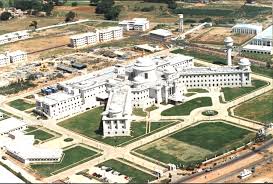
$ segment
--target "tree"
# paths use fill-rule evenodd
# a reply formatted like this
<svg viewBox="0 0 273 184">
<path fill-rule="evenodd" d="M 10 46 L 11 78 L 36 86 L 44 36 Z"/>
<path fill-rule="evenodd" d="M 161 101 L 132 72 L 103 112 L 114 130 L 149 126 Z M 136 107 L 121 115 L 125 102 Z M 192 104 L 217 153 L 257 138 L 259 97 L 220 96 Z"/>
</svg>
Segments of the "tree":
<svg viewBox="0 0 273 184">
<path fill-rule="evenodd" d="M 54 0 L 52 1 L 56 4 L 54 5 L 60 6 L 64 5 L 67 1 L 68 0 Z"/>
<path fill-rule="evenodd" d="M 1 0 L 0 2 L 0 8 L 3 8 L 4 6 L 3 2 Z"/>
<path fill-rule="evenodd" d="M 69 11 L 65 16 L 65 22 L 68 22 L 73 21 L 76 16 L 76 13 L 72 11 Z"/>
<path fill-rule="evenodd" d="M 90 0 L 90 5 L 93 6 L 97 6 L 97 4 L 98 4 L 100 0 Z"/>
<path fill-rule="evenodd" d="M 95 12 L 98 14 L 103 14 L 105 13 L 113 7 L 115 3 L 114 0 L 102 0 L 97 4 Z"/>
<path fill-rule="evenodd" d="M 1 20 L 4 21 L 9 20 L 12 16 L 10 12 L 3 12 L 0 17 Z"/>
<path fill-rule="evenodd" d="M 168 2 L 167 0 L 168 8 L 171 9 L 176 9 L 177 8 L 177 4 L 176 4 L 175 0 L 169 0 Z"/>
<path fill-rule="evenodd" d="M 114 7 L 109 9 L 104 15 L 105 19 L 110 20 L 116 20 L 118 17 L 121 11 L 121 8 L 117 6 Z"/>
<path fill-rule="evenodd" d="M 34 20 L 35 21 L 31 21 L 33 22 L 28 26 L 30 27 L 34 27 L 34 29 L 37 29 L 38 25 L 38 22 Z"/>
<path fill-rule="evenodd" d="M 47 15 L 47 16 L 51 15 L 54 8 L 54 5 L 52 0 L 49 1 L 43 5 L 43 11 L 45 11 Z"/>
<path fill-rule="evenodd" d="M 72 2 L 71 5 L 73 7 L 78 6 L 78 3 L 76 2 Z"/>
</svg>

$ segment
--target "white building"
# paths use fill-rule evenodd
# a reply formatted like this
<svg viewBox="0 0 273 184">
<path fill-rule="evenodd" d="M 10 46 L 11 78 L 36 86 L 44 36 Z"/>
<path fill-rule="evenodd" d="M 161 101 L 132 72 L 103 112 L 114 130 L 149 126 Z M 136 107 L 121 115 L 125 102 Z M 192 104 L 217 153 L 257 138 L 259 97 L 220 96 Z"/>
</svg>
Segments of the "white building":
<svg viewBox="0 0 273 184">
<path fill-rule="evenodd" d="M 123 29 L 124 28 L 116 26 L 118 27 L 111 27 L 104 29 L 96 30 L 97 35 L 98 39 L 100 42 L 104 42 L 112 40 L 117 40 L 123 38 Z"/>
<path fill-rule="evenodd" d="M 3 183 L 18 183 L 16 184 L 22 183 L 26 183 L 23 181 L 11 172 L 2 166 L 0 166 L 0 182 Z"/>
<path fill-rule="evenodd" d="M 261 25 L 245 24 L 236 24 L 236 25 L 232 27 L 232 31 L 233 33 L 246 34 L 251 34 L 255 35 L 261 33 L 262 31 L 262 27 Z"/>
<path fill-rule="evenodd" d="M 248 45 L 244 46 L 241 50 L 243 52 L 253 53 L 262 54 L 273 54 L 273 49 L 272 32 L 272 26 L 269 27 L 257 35 L 252 39 Z"/>
<path fill-rule="evenodd" d="M 113 40 L 117 40 L 123 38 L 123 31 L 122 27 L 111 27 L 104 29 L 96 30 L 96 32 L 90 32 L 82 34 L 70 36 L 70 43 L 71 47 L 76 48 L 82 47 L 90 45 L 94 45 L 100 42 L 104 42 Z"/>
<path fill-rule="evenodd" d="M 10 58 L 10 63 L 14 63 L 23 62 L 27 61 L 27 53 L 23 51 L 19 50 L 12 52 L 10 52 L 7 54 Z"/>
<path fill-rule="evenodd" d="M 14 131 L 21 130 L 23 130 L 27 128 L 27 124 L 23 121 L 15 118 L 13 117 L 9 118 L 8 118 L 0 121 L 0 135 L 4 135 Z"/>
<path fill-rule="evenodd" d="M 23 30 L 23 31 L 14 32 L 1 35 L 0 36 L 0 45 L 17 41 L 28 39 L 30 36 L 27 30 Z"/>
<path fill-rule="evenodd" d="M 150 23 L 148 19 L 146 18 L 135 18 L 131 20 L 124 20 L 120 22 L 119 21 L 119 26 L 123 27 L 124 30 L 127 31 L 133 30 L 138 31 L 145 31 L 149 29 L 150 25 Z"/>
<path fill-rule="evenodd" d="M 75 78 L 59 84 L 59 86 L 65 89 L 70 88 L 67 90 L 41 98 L 37 98 L 37 105 L 36 109 L 45 115 L 51 118 L 60 119 L 68 116 L 71 114 L 101 105 L 107 101 L 106 110 L 102 114 L 103 128 L 104 136 L 113 136 L 128 135 L 128 130 L 130 130 L 131 112 L 131 108 L 147 108 L 154 104 L 163 102 L 167 103 L 174 102 L 184 102 L 186 98 L 183 94 L 187 93 L 187 89 L 194 88 L 225 87 L 230 87 L 251 86 L 251 75 L 250 62 L 246 59 L 242 59 L 237 66 L 201 67 L 194 67 L 193 61 L 193 57 L 176 54 L 168 54 L 170 55 L 156 56 L 149 58 L 138 58 L 135 63 L 126 66 L 120 65 L 108 68 Z M 62 99 L 62 103 L 56 99 L 52 101 L 53 96 L 57 94 L 57 98 Z M 78 101 L 72 101 L 73 98 Z M 66 104 L 70 104 L 69 108 Z M 72 94 L 77 96 L 70 96 Z"/>
<path fill-rule="evenodd" d="M 2 66 L 6 65 L 10 63 L 10 59 L 9 56 L 8 56 L 5 54 L 0 54 L 0 66 Z"/>
<path fill-rule="evenodd" d="M 157 29 L 149 32 L 149 37 L 154 40 L 161 41 L 170 41 L 172 36 L 173 35 L 171 31 L 163 29 Z"/>
<path fill-rule="evenodd" d="M 90 32 L 86 33 L 77 35 L 74 35 L 70 37 L 70 43 L 73 48 L 84 47 L 82 46 L 92 45 L 96 44 L 98 42 L 97 38 L 97 34 L 92 32 Z"/>
</svg>

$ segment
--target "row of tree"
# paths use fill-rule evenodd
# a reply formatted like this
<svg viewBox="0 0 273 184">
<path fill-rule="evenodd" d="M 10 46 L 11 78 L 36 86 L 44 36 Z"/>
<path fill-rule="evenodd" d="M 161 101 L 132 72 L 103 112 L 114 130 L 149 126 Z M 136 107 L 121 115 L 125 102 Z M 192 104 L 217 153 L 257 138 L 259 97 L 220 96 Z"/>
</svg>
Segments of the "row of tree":
<svg viewBox="0 0 273 184">
<path fill-rule="evenodd" d="M 96 5 L 96 10 L 94 11 L 98 14 L 104 14 L 105 19 L 110 20 L 116 20 L 118 17 L 121 11 L 122 7 L 120 6 L 115 5 L 115 1 L 113 0 L 90 0 L 90 5 Z"/>
</svg>

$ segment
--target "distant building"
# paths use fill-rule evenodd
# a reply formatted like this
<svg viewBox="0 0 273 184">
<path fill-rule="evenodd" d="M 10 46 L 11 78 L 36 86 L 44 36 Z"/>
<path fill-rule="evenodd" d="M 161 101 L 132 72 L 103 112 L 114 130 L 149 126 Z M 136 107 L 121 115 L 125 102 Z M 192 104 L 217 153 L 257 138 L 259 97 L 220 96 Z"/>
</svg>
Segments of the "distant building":
<svg viewBox="0 0 273 184">
<path fill-rule="evenodd" d="M 23 121 L 15 118 L 13 117 L 9 118 L 8 118 L 0 121 L 0 135 L 4 135 L 14 131 L 21 130 L 23 130 L 27 128 L 27 124 Z"/>
<path fill-rule="evenodd" d="M 233 28 L 232 26 L 232 31 L 233 33 L 246 34 L 254 34 L 254 35 L 258 34 L 262 32 L 262 27 L 261 25 L 245 24 L 236 24 Z"/>
<path fill-rule="evenodd" d="M 162 29 L 158 29 L 156 30 L 150 31 L 149 33 L 149 37 L 154 40 L 161 41 L 170 41 L 172 36 L 173 35 L 171 31 Z"/>
<path fill-rule="evenodd" d="M 27 53 L 23 51 L 19 50 L 16 51 L 8 53 L 8 55 L 10 58 L 10 63 L 14 63 L 27 61 Z"/>
<path fill-rule="evenodd" d="M 136 30 L 134 31 L 145 31 L 149 29 L 150 23 L 148 19 L 146 18 L 135 18 L 131 20 L 124 20 L 120 22 L 119 21 L 119 26 L 124 27 L 122 28 L 126 31 Z"/>
<path fill-rule="evenodd" d="M 6 65 L 10 63 L 10 59 L 9 56 L 8 56 L 5 54 L 0 54 L 0 66 Z"/>
<path fill-rule="evenodd" d="M 82 34 L 70 36 L 70 43 L 71 47 L 75 48 L 82 47 L 90 45 L 98 44 L 96 43 L 100 42 L 104 42 L 112 40 L 117 40 L 123 38 L 123 28 L 121 27 L 111 27 L 104 29 L 96 30 L 96 32 L 90 32 Z"/>
<path fill-rule="evenodd" d="M 27 39 L 31 36 L 29 35 L 28 31 L 24 30 L 25 31 L 21 31 L 9 33 L 1 35 L 0 36 L 0 45 L 3 45 L 4 44 L 13 42 L 22 40 Z"/>
<path fill-rule="evenodd" d="M 248 45 L 244 46 L 241 50 L 243 52 L 253 53 L 262 54 L 273 54 L 273 49 L 272 32 L 272 26 L 269 27 L 260 33 L 258 34 L 252 39 Z"/>
</svg>

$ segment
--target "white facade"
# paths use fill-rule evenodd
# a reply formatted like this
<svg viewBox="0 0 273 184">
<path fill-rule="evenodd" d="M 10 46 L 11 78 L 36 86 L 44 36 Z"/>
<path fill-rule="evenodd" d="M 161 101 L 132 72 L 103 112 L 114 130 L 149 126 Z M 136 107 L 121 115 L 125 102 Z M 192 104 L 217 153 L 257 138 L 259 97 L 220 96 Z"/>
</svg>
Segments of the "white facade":
<svg viewBox="0 0 273 184">
<path fill-rule="evenodd" d="M 6 65 L 10 63 L 10 59 L 9 56 L 8 56 L 5 54 L 0 54 L 0 66 L 2 66 Z"/>
<path fill-rule="evenodd" d="M 23 51 L 19 50 L 16 51 L 8 53 L 8 55 L 10 58 L 10 63 L 24 62 L 27 61 L 27 53 Z"/>
<path fill-rule="evenodd" d="M 17 41 L 28 39 L 30 36 L 28 32 L 29 31 L 23 30 L 25 31 L 21 31 L 9 33 L 1 35 L 0 36 L 0 45 L 1 45 Z"/>
<path fill-rule="evenodd" d="M 92 45 L 96 44 L 98 40 L 97 41 L 97 37 L 96 33 L 89 32 L 87 33 L 86 33 L 78 35 L 74 35 L 70 37 L 70 43 L 73 48 L 84 47 L 82 46 Z"/>
<path fill-rule="evenodd" d="M 23 121 L 15 118 L 13 117 L 6 119 L 0 121 L 0 135 L 5 135 L 11 132 L 19 130 L 23 130 L 27 128 L 27 124 Z"/>
<path fill-rule="evenodd" d="M 98 30 L 95 31 L 97 32 L 90 32 L 82 34 L 70 36 L 70 44 L 73 48 L 77 48 L 96 44 L 100 42 L 104 42 L 113 40 L 117 40 L 123 38 L 123 31 L 122 27 L 109 27 L 109 28 Z"/>
<path fill-rule="evenodd" d="M 245 24 L 236 24 L 233 28 L 232 26 L 232 31 L 233 33 L 246 34 L 251 34 L 255 35 L 261 33 L 262 31 L 262 27 L 261 25 Z"/>
<path fill-rule="evenodd" d="M 262 32 L 260 33 L 252 39 L 248 45 L 244 46 L 241 50 L 243 52 L 253 53 L 262 54 L 273 54 L 273 49 L 272 32 L 272 26 L 270 26 Z"/>
<path fill-rule="evenodd" d="M 145 31 L 149 29 L 150 27 L 150 23 L 148 19 L 146 18 L 135 18 L 131 20 L 124 20 L 120 22 L 119 21 L 119 26 L 124 27 L 122 28 L 126 31 L 136 30 L 134 31 Z"/>
<path fill-rule="evenodd" d="M 11 172 L 4 167 L 2 166 L 0 166 L 0 174 L 1 172 L 0 179 L 1 183 L 18 183 L 16 184 L 22 183 L 26 183 L 23 181 Z"/>
<path fill-rule="evenodd" d="M 156 103 L 183 102 L 185 98 L 184 94 L 187 93 L 187 89 L 193 88 L 224 87 L 230 87 L 251 86 L 251 76 L 250 63 L 247 59 L 243 59 L 239 62 L 239 66 L 200 67 L 194 67 L 193 58 L 191 57 L 178 54 L 170 54 L 166 56 L 155 56 L 151 58 L 138 58 L 135 63 L 125 66 L 119 65 L 91 73 L 59 84 L 66 91 L 64 91 L 41 98 L 37 98 L 37 105 L 36 109 L 51 118 L 60 119 L 81 111 L 98 106 L 107 100 L 106 110 L 102 114 L 103 128 L 104 136 L 113 136 L 128 135 L 128 130 L 130 130 L 131 108 L 146 108 Z"/>
</svg>

